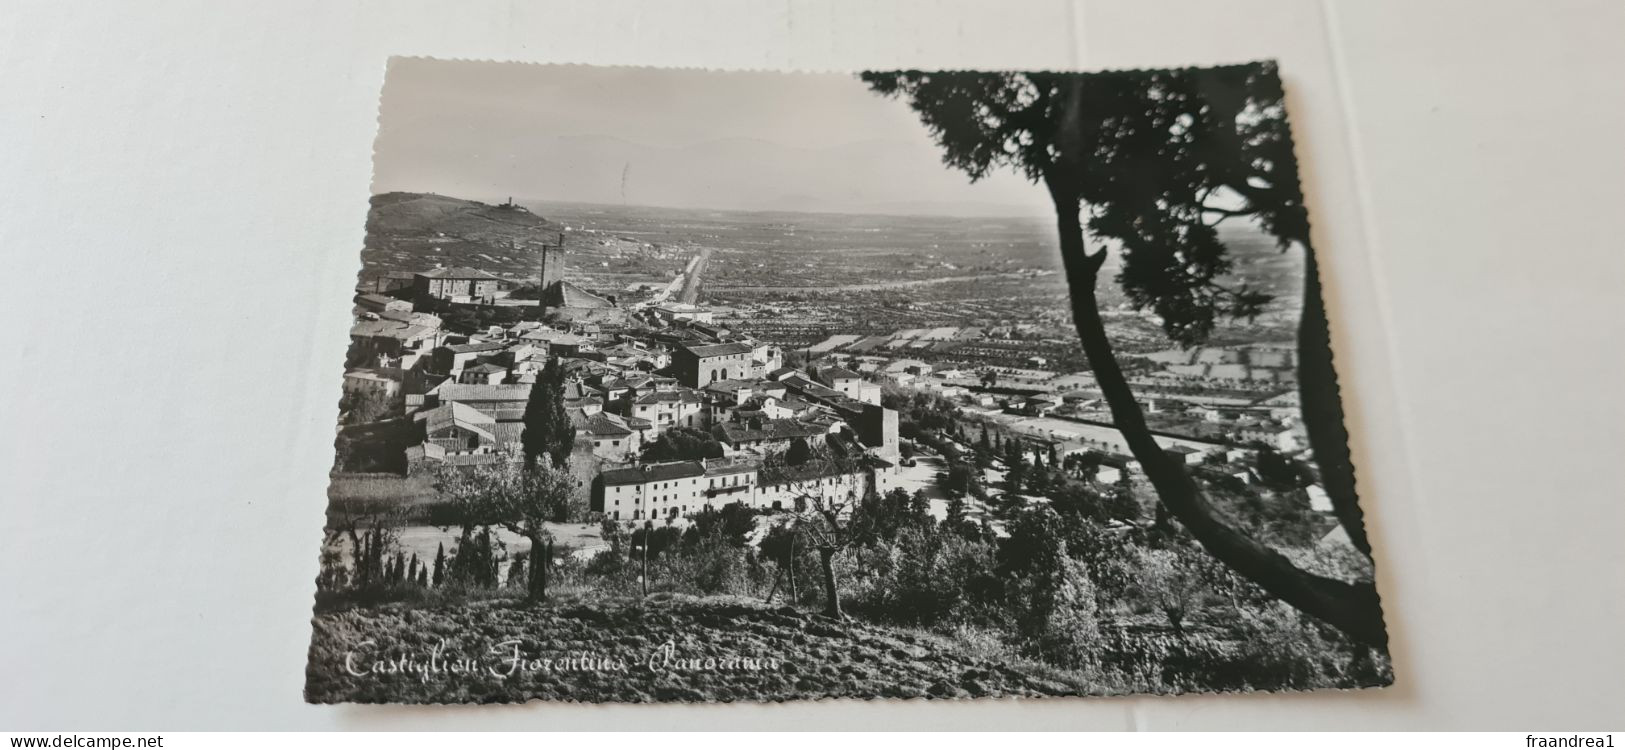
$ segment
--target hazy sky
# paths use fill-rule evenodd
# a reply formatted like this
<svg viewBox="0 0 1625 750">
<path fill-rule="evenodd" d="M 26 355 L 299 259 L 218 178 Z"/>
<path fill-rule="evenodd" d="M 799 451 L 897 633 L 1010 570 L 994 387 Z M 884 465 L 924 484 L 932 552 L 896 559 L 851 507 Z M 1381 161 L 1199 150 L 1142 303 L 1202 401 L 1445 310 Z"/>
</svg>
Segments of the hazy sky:
<svg viewBox="0 0 1625 750">
<path fill-rule="evenodd" d="M 927 132 L 904 102 L 878 97 L 853 75 L 696 71 L 397 59 L 390 65 L 383 93 L 373 192 L 415 191 L 486 200 L 503 198 L 729 209 L 1047 216 L 1052 210 L 1044 191 L 1012 173 L 996 174 L 973 186 L 962 173 L 945 167 Z"/>
</svg>

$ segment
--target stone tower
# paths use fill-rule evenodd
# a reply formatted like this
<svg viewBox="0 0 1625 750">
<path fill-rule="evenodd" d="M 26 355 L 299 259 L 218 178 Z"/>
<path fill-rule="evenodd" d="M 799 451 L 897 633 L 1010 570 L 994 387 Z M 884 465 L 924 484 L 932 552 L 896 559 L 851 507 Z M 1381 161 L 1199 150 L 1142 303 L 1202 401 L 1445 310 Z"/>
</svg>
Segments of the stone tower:
<svg viewBox="0 0 1625 750">
<path fill-rule="evenodd" d="M 562 279 L 564 262 L 563 251 L 563 236 L 560 232 L 558 245 L 542 244 L 541 249 L 540 272 L 539 283 L 542 290 L 550 289 L 553 285 Z"/>
</svg>

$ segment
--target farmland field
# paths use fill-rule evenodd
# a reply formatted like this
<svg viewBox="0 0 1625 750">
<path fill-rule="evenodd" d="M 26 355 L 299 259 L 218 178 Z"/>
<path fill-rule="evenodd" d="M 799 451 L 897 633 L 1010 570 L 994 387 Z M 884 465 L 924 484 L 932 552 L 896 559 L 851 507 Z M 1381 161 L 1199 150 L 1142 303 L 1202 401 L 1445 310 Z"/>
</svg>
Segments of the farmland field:
<svg viewBox="0 0 1625 750">
<path fill-rule="evenodd" d="M 515 702 L 538 698 L 570 701 L 691 702 L 869 697 L 899 698 L 1076 695 L 1088 689 L 955 649 L 929 637 L 852 622 L 838 622 L 790 609 L 725 597 L 678 597 L 654 600 L 530 606 L 506 602 L 420 609 L 389 607 L 318 614 L 308 670 L 307 698 L 314 702 Z M 475 669 L 454 674 L 434 672 L 431 663 L 448 668 L 467 663 Z M 419 671 L 392 669 L 403 659 Z M 373 644 L 358 653 L 355 643 Z"/>
</svg>

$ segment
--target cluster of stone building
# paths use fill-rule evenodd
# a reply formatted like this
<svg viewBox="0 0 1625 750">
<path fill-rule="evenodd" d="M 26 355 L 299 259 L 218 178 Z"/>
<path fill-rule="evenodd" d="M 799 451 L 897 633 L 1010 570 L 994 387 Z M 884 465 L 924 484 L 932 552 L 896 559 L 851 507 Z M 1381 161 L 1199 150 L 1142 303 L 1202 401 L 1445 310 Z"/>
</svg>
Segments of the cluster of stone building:
<svg viewBox="0 0 1625 750">
<path fill-rule="evenodd" d="M 610 328 L 589 324 L 549 325 L 531 321 L 462 335 L 446 331 L 436 316 L 414 311 L 426 306 L 385 294 L 359 293 L 346 390 L 372 389 L 402 401 L 414 437 L 405 454 L 408 472 L 434 471 L 439 466 L 477 466 L 511 458 L 522 438 L 524 412 L 540 370 L 555 359 L 565 374 L 564 408 L 577 429 L 571 469 L 595 509 L 616 520 L 673 518 L 736 502 L 759 508 L 788 508 L 815 495 L 828 497 L 888 488 L 898 452 L 898 414 L 880 405 L 880 385 L 855 372 L 832 366 L 798 369 L 784 367 L 780 348 L 716 326 L 687 308 L 637 310 L 638 325 Z M 643 464 L 643 449 L 673 428 L 696 430 L 722 444 L 723 459 Z M 479 298 L 490 290 L 476 274 L 455 272 L 418 274 L 414 296 Z M 799 442 L 822 455 L 844 456 L 841 461 L 813 460 L 791 468 L 781 457 Z"/>
<path fill-rule="evenodd" d="M 526 322 L 464 334 L 449 333 L 433 313 L 448 304 L 495 304 L 509 293 L 505 280 L 477 269 L 439 267 L 416 274 L 392 293 L 358 293 L 346 390 L 370 390 L 401 399 L 413 433 L 405 458 L 410 473 L 507 460 L 519 443 L 531 389 L 543 367 L 555 359 L 566 373 L 565 408 L 577 430 L 570 465 L 594 510 L 614 520 L 674 518 L 733 503 L 767 509 L 795 507 L 816 496 L 835 501 L 892 487 L 898 455 L 898 414 L 880 404 L 882 380 L 917 387 L 960 402 L 971 415 L 1066 419 L 1081 425 L 1007 426 L 1049 449 L 1055 459 L 1083 451 L 1119 458 L 1126 451 L 1115 432 L 1095 429 L 1108 416 L 1088 374 L 1067 375 L 1043 369 L 1047 362 L 975 367 L 909 358 L 944 342 L 978 341 L 999 331 L 955 328 L 907 330 L 888 337 L 834 336 L 807 351 L 823 358 L 802 369 L 786 368 L 781 349 L 725 327 L 708 308 L 661 299 L 628 308 L 558 278 L 557 264 L 545 271 L 540 300 L 553 324 Z M 1147 357 L 1164 370 L 1136 376 L 1146 414 L 1177 413 L 1181 421 L 1207 425 L 1194 440 L 1172 440 L 1168 451 L 1186 463 L 1199 465 L 1221 450 L 1227 463 L 1246 462 L 1249 451 L 1231 446 L 1263 443 L 1290 455 L 1305 448 L 1295 391 L 1280 389 L 1294 371 L 1293 353 L 1283 347 L 1254 346 L 1235 349 L 1177 350 Z M 647 446 L 675 427 L 700 432 L 722 445 L 722 458 L 653 463 L 640 460 Z M 781 456 L 800 443 L 844 458 L 789 465 Z M 1198 396 L 1174 392 L 1188 382 L 1231 384 L 1236 393 Z M 1132 461 L 1110 461 L 1102 472 L 1132 471 Z"/>
<path fill-rule="evenodd" d="M 820 458 L 796 465 L 764 461 L 748 455 L 710 459 L 629 465 L 604 470 L 593 498 L 593 509 L 613 520 L 663 519 L 680 517 L 733 504 L 759 509 L 803 511 L 818 505 L 841 511 L 868 492 L 886 493 L 895 485 L 895 464 L 873 454 L 864 454 L 844 463 Z"/>
</svg>

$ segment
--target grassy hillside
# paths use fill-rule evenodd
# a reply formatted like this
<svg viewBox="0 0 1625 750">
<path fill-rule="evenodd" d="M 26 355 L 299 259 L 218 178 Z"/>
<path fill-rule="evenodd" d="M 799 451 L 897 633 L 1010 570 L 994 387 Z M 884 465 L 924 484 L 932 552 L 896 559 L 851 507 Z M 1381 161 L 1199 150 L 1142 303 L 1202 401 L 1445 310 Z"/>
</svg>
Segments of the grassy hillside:
<svg viewBox="0 0 1625 750">
<path fill-rule="evenodd" d="M 537 232 L 558 230 L 558 226 L 522 207 L 514 206 L 494 206 L 480 202 L 433 194 L 395 192 L 372 196 L 367 225 L 368 234 L 381 237 L 402 236 L 415 237 L 436 232 L 459 238 L 525 239 Z"/>
<path fill-rule="evenodd" d="M 523 277 L 536 275 L 538 258 L 536 251 L 542 243 L 555 243 L 561 226 L 519 206 L 497 206 L 439 195 L 410 193 L 389 193 L 373 196 L 367 222 L 366 248 L 363 252 L 363 281 L 383 272 L 423 270 L 437 262 L 447 265 L 471 266 L 502 275 Z"/>
<path fill-rule="evenodd" d="M 662 596 L 644 602 L 632 599 L 527 606 L 506 600 L 414 609 L 398 605 L 317 614 L 307 678 L 307 699 L 313 702 L 514 702 L 536 699 L 601 702 L 779 700 L 836 697 L 901 698 L 1078 695 L 1082 687 L 1041 668 L 996 662 L 928 636 L 851 621 L 844 622 L 731 597 Z M 422 671 L 443 638 L 446 645 L 434 663 L 448 669 L 466 656 L 476 668 L 462 673 Z M 525 665 L 515 668 L 509 640 L 517 640 Z M 410 657 L 407 671 L 390 671 L 403 655 Z"/>
<path fill-rule="evenodd" d="M 693 256 L 694 248 L 648 242 L 607 229 L 584 227 L 545 217 L 520 205 L 494 205 L 441 195 L 399 192 L 376 195 L 371 200 L 360 282 L 364 288 L 390 272 L 416 272 L 439 264 L 473 267 L 513 279 L 535 279 L 540 271 L 540 247 L 558 245 L 562 232 L 565 250 L 562 260 L 564 277 L 593 289 L 615 294 L 631 283 L 664 283 Z"/>
</svg>

